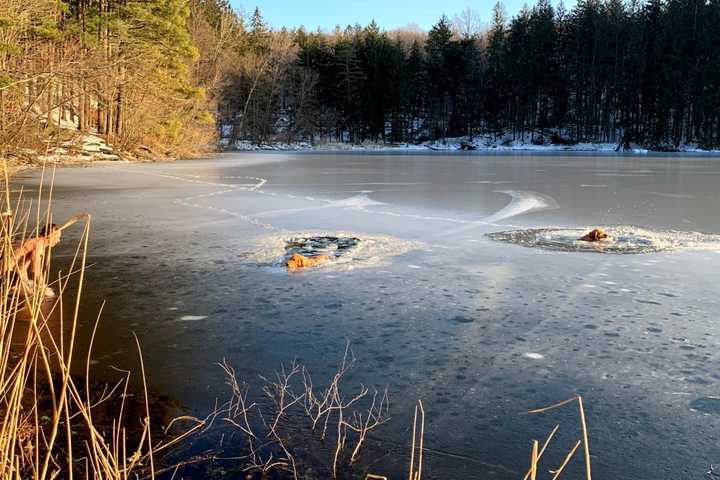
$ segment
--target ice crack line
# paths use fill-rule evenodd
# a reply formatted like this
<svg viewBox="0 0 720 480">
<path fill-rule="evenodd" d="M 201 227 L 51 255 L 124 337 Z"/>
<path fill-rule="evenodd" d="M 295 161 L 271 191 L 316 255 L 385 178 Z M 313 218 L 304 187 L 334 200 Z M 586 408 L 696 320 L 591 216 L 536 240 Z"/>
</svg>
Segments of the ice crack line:
<svg viewBox="0 0 720 480">
<path fill-rule="evenodd" d="M 267 179 L 251 176 L 226 176 L 216 177 L 193 175 L 182 176 L 163 173 L 139 171 L 140 170 L 126 170 L 132 173 L 155 176 L 180 181 L 208 186 L 223 187 L 219 190 L 174 199 L 172 203 L 192 208 L 205 209 L 217 213 L 225 214 L 251 224 L 267 230 L 272 230 L 276 228 L 273 225 L 259 221 L 251 216 L 242 214 L 223 208 L 210 205 L 204 205 L 197 203 L 197 200 L 214 197 L 237 191 L 256 191 L 267 183 Z M 253 181 L 256 183 L 246 184 L 239 184 L 221 183 L 202 180 L 202 178 L 235 179 L 244 179 Z"/>
<path fill-rule="evenodd" d="M 452 233 L 456 234 L 480 225 L 510 228 L 518 228 L 520 226 L 498 223 L 498 221 L 534 211 L 559 208 L 552 198 L 532 192 L 516 191 L 496 191 L 511 196 L 510 204 L 491 215 L 479 220 L 473 220 L 395 212 L 376 209 L 371 210 L 366 207 L 376 205 L 372 200 L 364 204 L 346 204 L 347 199 L 338 201 L 310 196 L 299 196 L 287 193 L 283 194 L 265 191 L 261 188 L 268 183 L 268 179 L 252 176 L 173 175 L 167 173 L 149 172 L 137 170 L 125 170 L 133 173 L 156 176 L 195 184 L 222 187 L 220 190 L 175 199 L 173 203 L 193 208 L 205 209 L 217 213 L 225 214 L 268 230 L 276 230 L 275 226 L 261 221 L 258 217 L 274 216 L 295 211 L 311 210 L 336 206 L 340 208 L 351 208 L 361 212 L 425 221 L 438 221 L 459 225 L 454 230 L 444 232 L 441 236 Z M 311 207 L 263 212 L 258 216 L 242 214 L 223 208 L 199 204 L 198 200 L 224 195 L 237 191 L 246 191 L 276 197 L 280 196 L 290 199 L 304 198 L 306 200 L 326 203 L 324 207 Z M 231 180 L 249 180 L 255 183 L 239 184 L 213 182 L 206 179 Z"/>
<path fill-rule="evenodd" d="M 232 190 L 239 190 L 254 191 L 261 187 L 267 183 L 267 179 L 251 176 L 218 176 L 214 177 L 210 176 L 188 175 L 174 175 L 165 173 L 153 172 L 149 172 L 133 169 L 123 171 L 144 175 L 149 175 L 203 185 L 222 187 L 228 187 Z M 216 178 L 220 180 L 225 179 L 244 179 L 253 181 L 256 183 L 246 184 L 238 184 L 211 182 L 202 178 Z"/>
</svg>

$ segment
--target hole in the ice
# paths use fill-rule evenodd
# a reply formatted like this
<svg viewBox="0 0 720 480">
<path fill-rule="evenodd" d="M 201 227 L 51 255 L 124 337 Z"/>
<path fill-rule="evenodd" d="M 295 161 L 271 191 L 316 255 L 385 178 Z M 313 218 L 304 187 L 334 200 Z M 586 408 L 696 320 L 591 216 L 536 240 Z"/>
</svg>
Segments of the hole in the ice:
<svg viewBox="0 0 720 480">
<path fill-rule="evenodd" d="M 319 236 L 307 237 L 294 238 L 287 242 L 285 249 L 286 253 L 282 263 L 290 270 L 296 270 L 314 267 L 332 262 L 336 260 L 358 245 L 360 239 L 353 237 Z"/>
<path fill-rule="evenodd" d="M 304 237 L 293 238 L 288 241 L 286 245 L 286 259 L 296 253 L 308 257 L 314 257 L 322 255 L 327 256 L 340 257 L 359 244 L 360 239 L 355 237 L 318 236 Z"/>
<path fill-rule="evenodd" d="M 593 228 L 544 228 L 506 231 L 491 233 L 486 236 L 495 241 L 515 244 L 527 247 L 557 251 L 602 253 L 613 254 L 639 254 L 678 250 L 717 250 L 720 246 L 720 235 L 707 234 L 695 232 L 686 232 L 670 230 L 654 230 L 633 226 L 620 226 L 603 227 L 609 238 L 596 241 L 584 241 L 579 239 L 589 232 Z"/>
<path fill-rule="evenodd" d="M 309 265 L 301 265 L 301 268 L 319 266 L 322 270 L 347 271 L 364 268 L 371 268 L 389 265 L 394 257 L 425 248 L 425 244 L 415 241 L 410 241 L 389 236 L 366 233 L 361 235 L 353 232 L 299 232 L 294 234 L 287 232 L 257 238 L 256 247 L 244 254 L 241 258 L 247 263 L 274 271 L 286 271 L 293 256 L 299 256 L 308 261 Z"/>
</svg>

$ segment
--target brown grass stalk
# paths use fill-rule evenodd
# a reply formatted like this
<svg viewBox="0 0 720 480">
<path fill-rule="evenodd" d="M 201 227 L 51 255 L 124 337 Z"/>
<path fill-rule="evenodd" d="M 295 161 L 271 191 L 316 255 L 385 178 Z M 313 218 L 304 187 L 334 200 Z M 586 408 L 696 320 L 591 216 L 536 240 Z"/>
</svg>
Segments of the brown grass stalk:
<svg viewBox="0 0 720 480">
<path fill-rule="evenodd" d="M 104 303 L 94 324 L 84 365 L 83 393 L 71 373 L 78 353 L 79 322 L 83 289 L 85 282 L 91 219 L 88 215 L 74 217 L 73 221 L 86 220 L 66 274 L 58 273 L 56 279 L 51 281 L 52 247 L 41 256 L 30 283 L 18 278 L 15 271 L 17 263 L 16 246 L 39 234 L 41 227 L 52 223 L 52 198 L 54 174 L 42 170 L 36 199 L 32 202 L 21 197 L 24 190 L 12 191 L 6 161 L 0 179 L 4 180 L 0 214 L 0 281 L 0 478 L 46 480 L 57 478 L 75 479 L 78 475 L 83 478 L 122 480 L 147 475 L 154 479 L 156 468 L 154 454 L 176 444 L 207 425 L 206 421 L 184 417 L 183 421 L 195 421 L 194 425 L 176 438 L 166 443 L 154 444 L 148 392 L 141 349 L 137 340 L 145 403 L 145 414 L 137 442 L 128 437 L 124 418 L 129 389 L 130 373 L 112 387 L 95 388 L 90 380 L 92 349 Z M 120 403 L 105 425 L 98 422 L 92 412 L 100 405 L 111 401 Z M 68 303 L 67 294 L 71 281 L 76 287 L 76 295 Z M 58 291 L 55 299 L 49 300 L 45 293 L 51 285 Z M 68 319 L 65 314 L 64 307 L 67 303 L 72 309 Z M 43 187 L 47 179 L 51 187 Z"/>
</svg>

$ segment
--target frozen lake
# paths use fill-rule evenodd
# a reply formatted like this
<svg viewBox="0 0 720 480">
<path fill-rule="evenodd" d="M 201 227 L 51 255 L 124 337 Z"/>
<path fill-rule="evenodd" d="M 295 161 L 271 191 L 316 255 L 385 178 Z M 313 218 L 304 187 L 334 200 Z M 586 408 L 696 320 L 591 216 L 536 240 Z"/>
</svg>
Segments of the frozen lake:
<svg viewBox="0 0 720 480">
<path fill-rule="evenodd" d="M 151 164 L 119 164 L 57 170 L 54 207 L 59 220 L 81 210 L 94 215 L 85 325 L 90 325 L 101 300 L 108 299 L 95 350 L 99 367 L 137 368 L 132 330 L 142 341 L 150 386 L 196 414 L 204 413 L 225 391 L 219 362 L 225 357 L 249 381 L 297 358 L 319 376 L 332 373 L 349 338 L 358 361 L 350 381 L 389 389 L 392 420 L 379 435 L 389 448 L 385 456 L 370 462 L 373 472 L 403 475 L 414 401 L 422 398 L 428 411 L 426 472 L 429 478 L 521 478 L 528 463 L 531 439 L 543 439 L 556 423 L 561 424 L 557 451 L 546 454 L 557 464 L 579 434 L 575 408 L 540 415 L 526 416 L 523 412 L 580 394 L 586 402 L 594 473 L 598 479 L 702 478 L 711 464 L 720 463 L 720 340 L 718 336 L 720 247 L 710 234 L 699 239 L 691 233 L 720 234 L 720 158 L 616 156 L 301 154 L 228 154 L 212 160 Z M 487 233 L 532 228 L 582 229 L 596 225 L 642 227 L 650 240 L 665 247 L 654 253 L 624 255 L 532 248 L 490 240 Z M 356 259 L 290 276 L 275 264 L 284 240 L 316 232 L 353 234 L 367 247 Z M 30 175 L 22 181 L 31 189 L 38 179 Z"/>
</svg>

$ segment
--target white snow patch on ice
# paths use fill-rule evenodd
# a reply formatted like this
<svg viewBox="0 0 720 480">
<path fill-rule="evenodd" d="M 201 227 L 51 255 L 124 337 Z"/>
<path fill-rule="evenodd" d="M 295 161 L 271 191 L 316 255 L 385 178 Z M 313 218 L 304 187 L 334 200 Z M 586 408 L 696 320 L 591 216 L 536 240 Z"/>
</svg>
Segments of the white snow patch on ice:
<svg viewBox="0 0 720 480">
<path fill-rule="evenodd" d="M 511 202 L 500 210 L 482 220 L 487 223 L 493 223 L 513 217 L 539 211 L 559 208 L 557 202 L 550 197 L 536 192 L 526 191 L 505 190 L 496 192 L 505 194 L 511 196 Z"/>
<path fill-rule="evenodd" d="M 663 192 L 658 192 L 652 191 L 654 192 L 649 192 L 650 194 L 658 196 L 670 198 L 675 199 L 694 199 L 695 197 L 694 195 L 686 194 L 667 193 Z"/>
<path fill-rule="evenodd" d="M 177 320 L 187 322 L 194 321 L 199 321 L 208 318 L 207 316 L 199 315 L 184 315 Z"/>
<path fill-rule="evenodd" d="M 528 352 L 524 353 L 524 355 L 525 357 L 530 359 L 537 360 L 544 359 L 544 357 L 542 354 L 531 352 Z"/>
<path fill-rule="evenodd" d="M 512 184 L 519 183 L 516 181 L 496 181 L 485 180 L 481 181 L 471 181 L 467 183 L 476 184 L 482 184 L 497 185 L 508 184 Z"/>
<path fill-rule="evenodd" d="M 373 192 L 365 191 L 360 194 L 340 200 L 319 199 L 312 197 L 305 197 L 306 200 L 319 201 L 325 202 L 323 204 L 306 207 L 282 209 L 273 210 L 260 212 L 253 215 L 253 218 L 264 218 L 291 215 L 301 212 L 305 212 L 333 208 L 347 208 L 361 210 L 371 206 L 380 205 L 385 204 L 371 199 L 366 195 Z"/>
<path fill-rule="evenodd" d="M 368 197 L 367 193 L 371 192 L 366 192 L 361 194 L 341 200 L 333 202 L 333 205 L 339 207 L 357 209 L 362 209 L 371 206 L 379 205 L 383 205 L 383 202 L 376 201 Z"/>
</svg>

